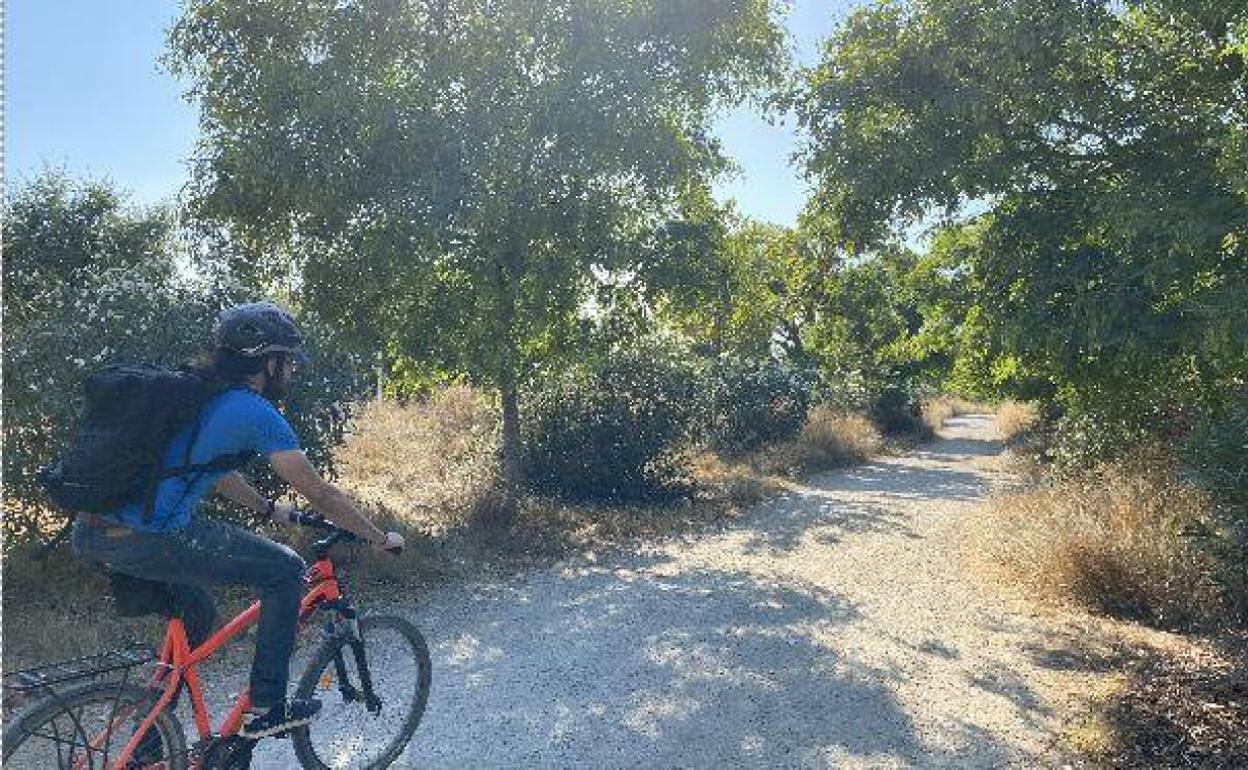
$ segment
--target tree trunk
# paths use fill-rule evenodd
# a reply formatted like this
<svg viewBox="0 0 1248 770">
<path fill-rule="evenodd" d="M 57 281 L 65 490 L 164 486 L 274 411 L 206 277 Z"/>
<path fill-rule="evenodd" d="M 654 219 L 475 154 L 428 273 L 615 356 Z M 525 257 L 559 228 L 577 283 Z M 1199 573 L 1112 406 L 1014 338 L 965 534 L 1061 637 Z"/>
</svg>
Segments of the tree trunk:
<svg viewBox="0 0 1248 770">
<path fill-rule="evenodd" d="M 496 275 L 496 287 L 500 303 L 501 352 L 498 376 L 502 406 L 502 439 L 501 456 L 503 495 L 501 505 L 490 523 L 500 529 L 508 527 L 515 519 L 518 509 L 521 481 L 521 443 L 518 401 L 517 362 L 518 352 L 515 338 L 514 321 L 516 296 L 506 266 L 499 264 Z"/>
<path fill-rule="evenodd" d="M 376 358 L 376 400 L 381 401 L 384 396 L 385 381 L 386 377 L 384 351 L 378 350 Z"/>
<path fill-rule="evenodd" d="M 503 499 L 495 524 L 500 528 L 506 528 L 514 521 L 518 508 L 521 479 L 520 457 L 521 449 L 517 387 L 514 367 L 508 362 L 500 373 L 500 385 L 502 405 L 502 447 Z"/>
</svg>

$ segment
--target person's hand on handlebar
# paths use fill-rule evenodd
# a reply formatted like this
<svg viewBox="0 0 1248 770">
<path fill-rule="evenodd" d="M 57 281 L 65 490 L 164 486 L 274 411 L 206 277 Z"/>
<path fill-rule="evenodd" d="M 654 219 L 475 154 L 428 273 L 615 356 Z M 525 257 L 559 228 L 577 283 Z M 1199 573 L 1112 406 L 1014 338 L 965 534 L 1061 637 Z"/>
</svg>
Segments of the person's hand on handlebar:
<svg viewBox="0 0 1248 770">
<path fill-rule="evenodd" d="M 401 534 L 394 532 L 386 532 L 384 540 L 379 543 L 373 543 L 373 547 L 377 550 L 395 555 L 398 555 L 403 550 L 405 542 Z"/>
<path fill-rule="evenodd" d="M 302 511 L 293 506 L 282 504 L 276 504 L 273 516 L 274 520 L 293 523 L 304 526 L 310 526 L 326 529 L 341 529 L 316 512 Z M 396 532 L 385 532 L 377 531 L 382 537 L 363 537 L 342 529 L 346 533 L 356 540 L 366 543 L 376 550 L 393 555 L 397 555 L 401 553 L 405 545 L 405 541 L 402 535 Z"/>
</svg>

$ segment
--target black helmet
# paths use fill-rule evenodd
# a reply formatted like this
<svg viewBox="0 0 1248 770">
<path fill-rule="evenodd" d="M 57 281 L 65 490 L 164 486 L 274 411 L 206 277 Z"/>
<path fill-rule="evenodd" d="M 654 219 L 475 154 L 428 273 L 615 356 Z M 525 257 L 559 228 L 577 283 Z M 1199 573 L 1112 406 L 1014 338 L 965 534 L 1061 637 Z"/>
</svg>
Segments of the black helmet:
<svg viewBox="0 0 1248 770">
<path fill-rule="evenodd" d="M 279 306 L 268 302 L 259 302 L 240 305 L 226 309 L 218 317 L 214 331 L 217 344 L 236 351 L 246 356 L 258 356 L 273 352 L 288 352 L 294 354 L 298 360 L 306 362 L 307 358 L 303 351 L 304 340 L 291 315 Z"/>
</svg>

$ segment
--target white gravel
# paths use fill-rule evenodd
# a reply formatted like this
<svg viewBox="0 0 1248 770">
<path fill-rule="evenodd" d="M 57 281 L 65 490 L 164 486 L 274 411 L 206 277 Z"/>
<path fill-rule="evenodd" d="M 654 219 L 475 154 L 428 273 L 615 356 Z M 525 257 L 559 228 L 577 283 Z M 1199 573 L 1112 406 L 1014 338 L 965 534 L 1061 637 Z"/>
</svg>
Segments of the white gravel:
<svg viewBox="0 0 1248 770">
<path fill-rule="evenodd" d="M 1055 664 L 1050 646 L 1063 629 L 976 586 L 960 566 L 960 522 L 992 485 L 992 460 L 1000 451 L 989 416 L 969 416 L 949 421 L 941 439 L 916 451 L 816 478 L 798 491 L 772 500 L 731 528 L 600 560 L 580 558 L 503 584 L 453 584 L 394 608 L 412 618 L 430 641 L 435 675 L 427 714 L 399 768 L 1020 767 L 1047 766 L 1063 703 L 1090 677 Z M 253 767 L 286 768 L 297 766 L 286 741 L 266 741 Z"/>
</svg>

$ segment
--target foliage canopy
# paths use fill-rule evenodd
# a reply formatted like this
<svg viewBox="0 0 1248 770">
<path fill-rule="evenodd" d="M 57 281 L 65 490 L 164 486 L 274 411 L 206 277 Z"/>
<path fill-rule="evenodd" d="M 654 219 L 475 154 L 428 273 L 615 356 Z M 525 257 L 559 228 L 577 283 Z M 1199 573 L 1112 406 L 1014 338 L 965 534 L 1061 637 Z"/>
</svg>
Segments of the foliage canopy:
<svg viewBox="0 0 1248 770">
<path fill-rule="evenodd" d="M 595 279 L 594 270 L 620 272 L 635 268 L 644 251 L 635 246 L 646 232 L 675 214 L 679 197 L 699 191 L 726 163 L 707 127 L 713 110 L 777 79 L 782 39 L 774 0 L 650 0 L 626 3 L 576 0 L 395 0 L 383 3 L 194 0 L 173 31 L 170 61 L 200 105 L 202 135 L 193 186 L 194 212 L 209 232 L 221 227 L 245 263 L 276 273 L 294 267 L 305 301 L 360 340 L 500 388 L 503 404 L 503 455 L 511 490 L 519 479 L 517 381 L 568 330 Z"/>
</svg>

